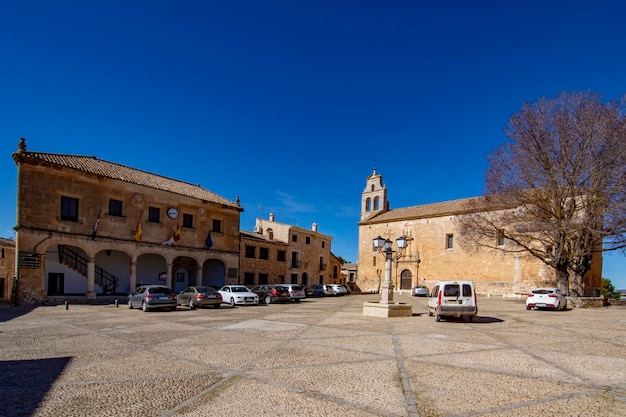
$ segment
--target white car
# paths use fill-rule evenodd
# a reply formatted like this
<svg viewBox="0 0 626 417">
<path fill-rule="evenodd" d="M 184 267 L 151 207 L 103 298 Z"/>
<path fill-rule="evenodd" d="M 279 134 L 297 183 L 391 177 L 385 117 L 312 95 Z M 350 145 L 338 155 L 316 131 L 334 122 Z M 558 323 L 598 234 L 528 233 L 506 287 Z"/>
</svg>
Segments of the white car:
<svg viewBox="0 0 626 417">
<path fill-rule="evenodd" d="M 340 284 L 328 284 L 329 286 L 333 288 L 335 297 L 336 296 L 342 296 L 347 294 L 348 293 L 346 287 Z"/>
<path fill-rule="evenodd" d="M 259 301 L 259 298 L 257 294 L 253 292 L 245 286 L 241 285 L 225 285 L 218 291 L 222 297 L 222 301 L 231 305 L 231 306 L 238 305 L 258 305 Z"/>
<path fill-rule="evenodd" d="M 535 288 L 527 295 L 526 302 L 526 309 L 530 311 L 533 307 L 538 308 L 544 308 L 565 310 L 567 305 L 567 301 L 566 297 L 559 288 Z"/>
</svg>

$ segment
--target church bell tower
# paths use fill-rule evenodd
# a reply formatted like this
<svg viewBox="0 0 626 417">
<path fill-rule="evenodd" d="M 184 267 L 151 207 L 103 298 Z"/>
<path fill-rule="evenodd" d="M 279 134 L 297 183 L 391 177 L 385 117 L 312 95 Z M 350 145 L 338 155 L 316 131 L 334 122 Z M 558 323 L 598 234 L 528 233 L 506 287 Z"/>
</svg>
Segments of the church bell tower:
<svg viewBox="0 0 626 417">
<path fill-rule="evenodd" d="M 365 220 L 375 215 L 388 210 L 389 208 L 387 198 L 387 191 L 386 187 L 382 182 L 382 176 L 377 173 L 376 168 L 375 167 L 373 172 L 367 179 L 365 188 L 362 194 L 361 211 L 361 216 L 360 214 L 361 221 Z"/>
</svg>

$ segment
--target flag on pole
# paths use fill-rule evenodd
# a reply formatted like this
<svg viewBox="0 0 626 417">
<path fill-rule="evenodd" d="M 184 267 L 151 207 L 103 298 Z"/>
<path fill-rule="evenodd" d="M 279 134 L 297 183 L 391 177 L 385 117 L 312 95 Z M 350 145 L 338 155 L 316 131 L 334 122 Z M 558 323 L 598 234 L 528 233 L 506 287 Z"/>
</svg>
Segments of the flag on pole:
<svg viewBox="0 0 626 417">
<path fill-rule="evenodd" d="M 99 208 L 99 210 L 98 215 L 93 228 L 92 235 L 92 239 L 94 239 L 96 235 L 97 230 L 102 209 L 102 203 Z"/>
<path fill-rule="evenodd" d="M 140 214 L 135 231 L 134 237 L 137 242 L 141 243 L 142 237 L 141 219 L 142 215 L 142 211 L 141 210 Z"/>
<path fill-rule="evenodd" d="M 212 246 L 212 241 L 211 234 L 210 230 L 209 230 L 205 243 L 205 247 L 207 250 L 211 248 Z"/>
<path fill-rule="evenodd" d="M 180 228 L 179 223 L 178 223 L 173 235 L 174 242 L 180 240 Z"/>
<path fill-rule="evenodd" d="M 165 241 L 160 244 L 164 245 L 172 245 L 179 240 L 180 240 L 180 229 L 179 224 L 178 224 L 175 230 L 168 240 Z"/>
</svg>

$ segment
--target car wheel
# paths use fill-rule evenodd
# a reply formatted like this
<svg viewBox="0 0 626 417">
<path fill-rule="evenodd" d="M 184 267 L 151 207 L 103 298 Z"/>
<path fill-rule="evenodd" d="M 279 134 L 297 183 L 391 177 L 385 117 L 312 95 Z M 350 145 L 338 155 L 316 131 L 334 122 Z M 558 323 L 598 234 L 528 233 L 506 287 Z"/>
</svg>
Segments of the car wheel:
<svg viewBox="0 0 626 417">
<path fill-rule="evenodd" d="M 300 300 L 301 299 L 297 298 L 293 300 L 296 302 L 300 302 Z"/>
<path fill-rule="evenodd" d="M 440 315 L 436 315 L 435 317 L 435 321 L 438 322 L 442 321 L 441 320 L 441 316 Z"/>
<path fill-rule="evenodd" d="M 230 304 L 231 306 L 235 306 L 235 302 L 234 298 L 231 298 L 230 300 Z"/>
<path fill-rule="evenodd" d="M 145 312 L 149 311 L 148 310 L 147 304 L 144 302 L 142 302 L 142 310 Z"/>
<path fill-rule="evenodd" d="M 128 307 L 129 309 L 133 309 L 132 301 L 130 300 L 128 300 Z"/>
<path fill-rule="evenodd" d="M 562 311 L 566 310 L 567 306 L 567 302 L 564 302 L 562 306 L 561 305 L 561 309 Z"/>
<path fill-rule="evenodd" d="M 469 318 L 469 322 L 470 322 L 474 323 L 476 320 L 476 316 L 474 315 L 470 315 Z"/>
<path fill-rule="evenodd" d="M 189 302 L 188 306 L 190 309 L 194 309 L 195 307 L 192 299 L 190 299 Z"/>
<path fill-rule="evenodd" d="M 434 315 L 432 311 L 429 309 L 428 312 L 428 316 L 431 317 Z"/>
<path fill-rule="evenodd" d="M 531 307 L 530 306 L 526 306 L 526 310 L 531 310 Z"/>
<path fill-rule="evenodd" d="M 214 304 L 214 308 L 217 309 L 221 308 L 220 307 L 220 304 Z"/>
<path fill-rule="evenodd" d="M 271 298 L 270 296 L 266 296 L 264 300 L 265 304 L 268 305 L 271 303 Z"/>
<path fill-rule="evenodd" d="M 171 311 L 176 311 L 177 310 L 177 306 L 173 306 L 172 308 L 171 306 Z"/>
</svg>

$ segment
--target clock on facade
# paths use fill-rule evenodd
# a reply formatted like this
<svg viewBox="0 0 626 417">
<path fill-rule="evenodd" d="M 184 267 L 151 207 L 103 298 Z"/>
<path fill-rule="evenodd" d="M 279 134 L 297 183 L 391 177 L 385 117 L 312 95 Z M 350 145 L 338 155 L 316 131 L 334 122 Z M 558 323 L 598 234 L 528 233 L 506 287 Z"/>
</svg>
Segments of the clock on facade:
<svg viewBox="0 0 626 417">
<path fill-rule="evenodd" d="M 167 210 L 167 216 L 173 219 L 177 218 L 179 214 L 177 209 L 172 207 Z"/>
</svg>

